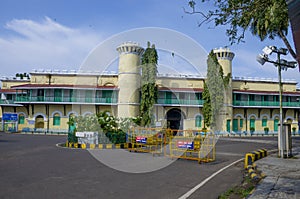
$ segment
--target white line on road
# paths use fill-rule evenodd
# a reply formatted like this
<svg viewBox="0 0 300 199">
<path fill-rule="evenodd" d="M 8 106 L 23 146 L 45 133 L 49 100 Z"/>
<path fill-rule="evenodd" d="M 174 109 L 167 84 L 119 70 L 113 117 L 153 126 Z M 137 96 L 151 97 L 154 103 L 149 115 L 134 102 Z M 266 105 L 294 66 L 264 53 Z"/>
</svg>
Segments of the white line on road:
<svg viewBox="0 0 300 199">
<path fill-rule="evenodd" d="M 230 141 L 245 142 L 252 142 L 257 143 L 272 144 L 276 144 L 277 142 L 278 141 L 271 140 L 267 140 L 251 139 L 247 139 L 231 138 L 228 138 L 224 139 L 219 139 L 221 140 Z"/>
<path fill-rule="evenodd" d="M 192 195 L 195 191 L 203 186 L 210 180 L 217 175 L 226 169 L 239 162 L 245 159 L 243 158 L 240 159 L 226 166 L 214 173 L 199 184 L 197 185 L 186 193 L 179 198 L 180 199 L 185 199 Z"/>
</svg>

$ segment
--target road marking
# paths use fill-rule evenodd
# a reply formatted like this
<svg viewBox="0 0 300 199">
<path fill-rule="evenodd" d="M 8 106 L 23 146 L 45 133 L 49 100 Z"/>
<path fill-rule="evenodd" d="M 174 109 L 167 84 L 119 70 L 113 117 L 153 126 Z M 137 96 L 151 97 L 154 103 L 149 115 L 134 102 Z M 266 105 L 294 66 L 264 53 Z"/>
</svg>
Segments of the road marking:
<svg viewBox="0 0 300 199">
<path fill-rule="evenodd" d="M 220 139 L 226 141 L 230 141 L 245 142 L 250 142 L 261 143 L 270 144 L 274 144 L 278 142 L 276 141 L 271 140 L 267 140 L 251 139 L 245 139 L 231 138 L 228 138 L 224 139 Z"/>
<path fill-rule="evenodd" d="M 192 195 L 195 191 L 203 186 L 210 180 L 223 171 L 235 164 L 239 162 L 244 160 L 244 158 L 240 158 L 242 159 L 237 160 L 234 162 L 226 166 L 214 173 L 199 184 L 197 185 L 186 193 L 180 197 L 178 198 L 181 199 L 185 199 Z"/>
<path fill-rule="evenodd" d="M 216 155 L 220 155 L 231 156 L 238 156 L 242 157 L 245 155 L 236 153 L 224 152 L 216 152 Z"/>
</svg>

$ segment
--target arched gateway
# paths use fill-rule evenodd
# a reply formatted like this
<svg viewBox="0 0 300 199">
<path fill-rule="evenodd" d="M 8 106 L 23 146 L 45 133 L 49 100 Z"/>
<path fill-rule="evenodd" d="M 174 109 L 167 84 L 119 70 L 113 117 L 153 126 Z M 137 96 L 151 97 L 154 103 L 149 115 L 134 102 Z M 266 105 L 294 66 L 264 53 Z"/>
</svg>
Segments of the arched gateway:
<svg viewBox="0 0 300 199">
<path fill-rule="evenodd" d="M 183 120 L 185 119 L 185 115 L 184 114 L 181 110 L 177 108 L 173 108 L 168 111 L 166 115 L 167 123 L 167 127 L 171 129 L 178 130 L 182 130 L 183 128 Z"/>
</svg>

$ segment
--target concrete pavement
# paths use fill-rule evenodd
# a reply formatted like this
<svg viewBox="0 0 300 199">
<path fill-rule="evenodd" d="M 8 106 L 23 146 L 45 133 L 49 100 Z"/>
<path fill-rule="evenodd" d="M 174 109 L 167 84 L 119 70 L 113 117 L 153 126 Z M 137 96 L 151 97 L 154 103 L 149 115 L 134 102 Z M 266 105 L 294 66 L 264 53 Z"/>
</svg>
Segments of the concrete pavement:
<svg viewBox="0 0 300 199">
<path fill-rule="evenodd" d="M 300 198 L 300 148 L 293 148 L 293 153 L 294 157 L 287 159 L 278 158 L 277 153 L 269 155 L 269 156 L 259 160 L 255 162 L 257 166 L 258 170 L 262 171 L 266 176 L 259 184 L 256 188 L 252 195 L 247 198 L 252 199 L 266 199 L 264 198 L 272 199 L 276 199 L 280 198 L 285 199 L 295 199 Z"/>
</svg>

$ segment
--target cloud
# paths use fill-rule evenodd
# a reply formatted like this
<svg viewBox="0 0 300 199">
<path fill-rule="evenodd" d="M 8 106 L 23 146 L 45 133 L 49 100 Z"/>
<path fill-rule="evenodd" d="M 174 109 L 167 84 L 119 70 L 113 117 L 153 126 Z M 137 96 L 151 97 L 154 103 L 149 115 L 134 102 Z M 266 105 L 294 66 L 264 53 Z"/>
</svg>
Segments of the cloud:
<svg viewBox="0 0 300 199">
<path fill-rule="evenodd" d="M 0 66 L 5 70 L 1 70 L 1 75 L 13 75 L 18 72 L 29 72 L 33 69 L 73 69 L 77 70 L 82 62 L 91 50 L 102 40 L 101 35 L 91 30 L 71 28 L 58 23 L 46 16 L 41 22 L 23 19 L 14 19 L 5 24 L 5 28 L 12 32 L 13 34 L 4 36 L 0 36 Z"/>
</svg>

